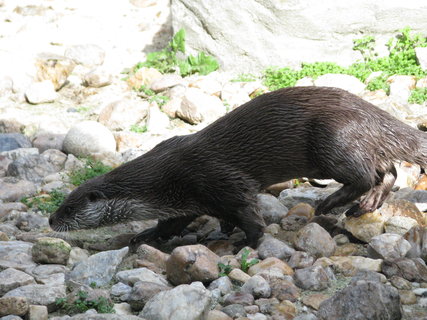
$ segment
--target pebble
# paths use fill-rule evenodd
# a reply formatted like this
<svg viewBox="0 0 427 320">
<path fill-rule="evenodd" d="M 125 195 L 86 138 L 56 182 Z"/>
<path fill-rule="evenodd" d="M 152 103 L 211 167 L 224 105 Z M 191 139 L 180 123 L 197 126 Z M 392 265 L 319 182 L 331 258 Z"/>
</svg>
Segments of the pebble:
<svg viewBox="0 0 427 320">
<path fill-rule="evenodd" d="M 58 98 L 58 94 L 55 90 L 54 85 L 51 80 L 46 80 L 39 82 L 34 82 L 25 92 L 25 96 L 28 102 L 32 104 L 36 104 L 49 103 L 54 102 Z"/>
<path fill-rule="evenodd" d="M 385 233 L 380 235 L 373 237 L 369 243 L 368 252 L 371 258 L 390 259 L 391 260 L 404 257 L 411 248 L 411 244 L 401 236 L 397 234 Z"/>
<path fill-rule="evenodd" d="M 298 232 L 295 239 L 295 246 L 298 250 L 302 250 L 315 257 L 319 257 L 323 256 L 328 257 L 332 255 L 336 247 L 335 243 L 329 233 L 319 225 L 315 223 L 309 223 L 301 229 Z"/>
<path fill-rule="evenodd" d="M 112 82 L 112 76 L 109 72 L 105 70 L 100 68 L 97 68 L 84 75 L 83 80 L 83 85 L 87 87 L 98 88 L 110 85 Z"/>
<path fill-rule="evenodd" d="M 418 225 L 418 222 L 414 219 L 409 217 L 397 216 L 393 216 L 386 221 L 384 226 L 386 234 L 387 233 L 392 233 L 400 235 L 404 235 L 405 234 L 412 228 Z"/>
<path fill-rule="evenodd" d="M 365 242 L 369 242 L 372 238 L 379 235 L 383 233 L 384 229 L 384 225 L 386 220 L 384 216 L 377 211 L 371 213 L 367 213 L 359 217 L 347 217 L 344 222 L 344 226 L 346 230 L 350 232 L 356 238 Z"/>
<path fill-rule="evenodd" d="M 290 266 L 285 262 L 281 260 L 274 257 L 269 257 L 250 267 L 247 273 L 251 276 L 269 269 L 275 269 L 280 270 L 280 272 L 284 275 L 293 275 L 294 272 Z"/>
<path fill-rule="evenodd" d="M 33 277 L 22 271 L 12 268 L 8 268 L 0 272 L 0 296 L 2 296 L 9 291 L 27 285 L 36 283 Z"/>
<path fill-rule="evenodd" d="M 32 305 L 29 306 L 28 315 L 28 319 L 31 320 L 47 320 L 48 318 L 48 310 L 46 306 Z"/>
<path fill-rule="evenodd" d="M 259 298 L 269 298 L 271 294 L 271 289 L 269 284 L 268 283 L 263 277 L 258 275 L 254 275 L 249 280 L 245 282 L 241 288 L 241 292 L 245 292 L 249 293 L 255 297 L 256 299 Z"/>
<path fill-rule="evenodd" d="M 261 259 L 264 259 L 270 257 L 275 257 L 279 259 L 287 259 L 296 251 L 285 243 L 275 238 L 271 237 L 266 237 L 260 244 L 258 247 L 258 254 Z"/>
<path fill-rule="evenodd" d="M 24 315 L 28 312 L 29 306 L 29 305 L 28 301 L 26 297 L 19 297 L 13 296 L 9 297 L 3 296 L 4 297 L 0 297 L 0 316 L 13 315 Z"/>
<path fill-rule="evenodd" d="M 301 269 L 296 269 L 294 276 L 295 284 L 299 287 L 303 289 L 308 290 L 320 291 L 325 289 L 329 287 L 331 281 L 335 280 L 333 273 L 324 269 L 323 267 L 317 265 Z"/>
<path fill-rule="evenodd" d="M 270 194 L 264 194 L 262 193 L 257 196 L 259 212 L 263 217 L 267 225 L 274 223 L 280 223 L 281 219 L 288 214 L 288 208 L 281 203 L 276 197 Z"/>
<path fill-rule="evenodd" d="M 143 281 L 139 281 L 134 284 L 134 286 L 130 288 L 130 292 L 127 292 L 128 290 L 126 287 L 126 292 L 123 294 L 126 300 L 134 311 L 141 311 L 148 301 L 159 293 L 163 291 L 170 290 L 170 287 L 162 284 L 151 282 Z"/>
<path fill-rule="evenodd" d="M 130 99 L 123 99 L 121 100 L 113 101 L 105 106 L 101 111 L 99 115 L 98 121 L 103 125 L 112 130 L 129 130 L 131 126 L 140 122 L 148 116 L 149 105 L 148 101 L 138 101 Z"/>
<path fill-rule="evenodd" d="M 68 243 L 61 239 L 45 237 L 37 239 L 36 243 L 33 245 L 32 250 L 33 261 L 40 263 L 61 264 L 66 265 L 70 255 L 71 247 Z"/>
<path fill-rule="evenodd" d="M 162 276 L 146 268 L 138 268 L 136 269 L 126 270 L 117 272 L 115 276 L 117 280 L 121 281 L 121 282 L 130 286 L 133 286 L 136 282 L 140 281 L 153 283 L 164 286 L 169 286 L 168 281 Z"/>
</svg>

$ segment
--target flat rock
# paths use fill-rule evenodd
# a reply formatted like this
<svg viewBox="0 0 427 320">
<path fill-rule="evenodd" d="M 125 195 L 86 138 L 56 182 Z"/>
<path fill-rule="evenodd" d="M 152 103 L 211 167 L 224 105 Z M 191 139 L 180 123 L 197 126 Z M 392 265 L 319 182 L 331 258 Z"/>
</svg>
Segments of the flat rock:
<svg viewBox="0 0 427 320">
<path fill-rule="evenodd" d="M 298 188 L 290 189 L 286 189 L 281 192 L 279 196 L 279 199 L 282 204 L 288 208 L 292 208 L 300 203 L 306 203 L 314 207 L 332 193 L 339 188 L 332 187 L 324 188 L 325 189 L 312 187 L 303 186 Z"/>
<path fill-rule="evenodd" d="M 32 104 L 36 104 L 49 103 L 54 101 L 57 99 L 58 95 L 55 90 L 54 84 L 49 80 L 43 80 L 45 81 L 37 82 L 33 83 L 25 92 L 25 96 L 28 102 Z"/>
<path fill-rule="evenodd" d="M 0 297 L 0 317 L 2 317 L 8 315 L 20 315 L 24 316 L 28 311 L 29 305 L 27 298 L 23 297 L 9 297 L 3 296 L 5 297 Z"/>
<path fill-rule="evenodd" d="M 330 259 L 333 263 L 336 268 L 341 271 L 347 274 L 351 274 L 356 272 L 359 270 L 366 270 L 380 272 L 383 261 L 382 259 L 373 259 L 360 256 L 331 256 Z"/>
<path fill-rule="evenodd" d="M 335 279 L 333 272 L 322 267 L 317 265 L 318 266 L 313 266 L 306 268 L 296 270 L 294 276 L 295 284 L 299 287 L 305 290 L 311 290 L 320 291 L 325 289 L 329 287 L 331 281 Z"/>
<path fill-rule="evenodd" d="M 405 258 L 400 258 L 392 261 L 388 260 L 384 261 L 382 267 L 382 271 L 387 277 L 398 276 L 412 282 L 427 282 L 427 267 L 425 263 L 422 259 L 417 258 L 413 259 Z"/>
<path fill-rule="evenodd" d="M 168 286 L 152 282 L 138 281 L 131 289 L 128 296 L 127 296 L 126 300 L 134 311 L 141 311 L 145 305 L 149 300 L 160 292 L 172 289 Z"/>
<path fill-rule="evenodd" d="M 20 148 L 29 148 L 32 146 L 31 143 L 27 137 L 22 134 L 18 133 L 0 133 L 0 152 L 8 151 Z"/>
<path fill-rule="evenodd" d="M 0 200 L 7 201 L 19 201 L 20 199 L 34 195 L 37 191 L 36 185 L 33 182 L 25 180 L 20 180 L 16 178 L 12 177 L 8 177 L 4 178 L 0 178 Z"/>
<path fill-rule="evenodd" d="M 83 80 L 83 85 L 84 85 L 88 87 L 98 88 L 110 85 L 112 82 L 113 78 L 111 74 L 112 73 L 110 73 L 104 69 L 101 68 L 97 68 L 84 75 Z"/>
<path fill-rule="evenodd" d="M 389 259 L 391 260 L 404 257 L 411 248 L 411 244 L 401 236 L 397 234 L 386 233 L 373 237 L 369 243 L 368 252 L 371 258 Z"/>
<path fill-rule="evenodd" d="M 31 243 L 20 241 L 0 241 L 0 268 L 14 268 L 18 270 L 25 270 L 36 266 L 32 259 L 31 251 L 33 244 Z"/>
<path fill-rule="evenodd" d="M 270 194 L 258 194 L 257 196 L 258 202 L 258 206 L 260 214 L 262 215 L 267 225 L 274 223 L 280 223 L 281 219 L 288 214 L 288 208 L 281 203 L 277 198 Z"/>
<path fill-rule="evenodd" d="M 0 272 L 0 296 L 2 296 L 9 291 L 17 288 L 23 286 L 36 283 L 33 277 L 26 273 L 12 268 L 8 268 L 5 270 Z"/>
<path fill-rule="evenodd" d="M 113 277 L 119 264 L 129 251 L 128 247 L 118 250 L 114 250 L 102 252 L 95 254 L 75 265 L 71 272 L 67 274 L 68 279 L 84 284 L 89 285 L 94 282 L 99 286 L 107 285 Z"/>
<path fill-rule="evenodd" d="M 45 176 L 56 172 L 60 169 L 47 160 L 45 156 L 39 155 L 29 155 L 15 160 L 10 164 L 7 171 L 7 175 L 15 177 L 19 179 L 26 180 L 37 183 L 41 182 Z"/>
<path fill-rule="evenodd" d="M 202 319 L 209 313 L 211 302 L 211 295 L 210 291 L 205 289 L 202 284 L 197 282 L 190 285 L 180 285 L 170 290 L 161 292 L 157 294 L 147 302 L 140 314 L 141 317 L 149 319 L 167 320 L 171 319 L 178 320 L 197 320 Z"/>
<path fill-rule="evenodd" d="M 286 259 L 290 257 L 296 250 L 285 243 L 275 238 L 271 237 L 266 237 L 261 243 L 258 247 L 258 253 L 260 258 L 263 259 L 270 257 L 275 257 L 279 259 Z"/>
<path fill-rule="evenodd" d="M 385 231 L 387 233 L 392 233 L 400 235 L 404 235 L 406 233 L 412 228 L 418 225 L 418 223 L 415 219 L 408 217 L 398 216 L 395 216 L 391 217 L 386 221 L 384 225 Z"/>
<path fill-rule="evenodd" d="M 290 266 L 285 262 L 277 258 L 273 257 L 269 257 L 250 267 L 247 273 L 251 276 L 270 269 L 276 269 L 280 271 L 282 275 L 293 275 L 294 272 Z"/>
<path fill-rule="evenodd" d="M 353 286 L 349 286 L 338 292 L 332 297 L 321 303 L 318 312 L 318 318 L 321 320 L 351 320 L 355 319 L 378 320 L 398 320 L 402 318 L 402 310 L 398 292 L 395 288 L 376 282 L 365 282 Z"/>
<path fill-rule="evenodd" d="M 130 99 L 123 99 L 116 101 L 112 102 L 105 106 L 101 111 L 99 115 L 99 122 L 105 126 L 112 130 L 129 130 L 132 125 L 138 123 L 144 119 L 148 115 L 149 101 L 138 101 Z"/>
<path fill-rule="evenodd" d="M 367 213 L 359 217 L 347 217 L 344 222 L 344 226 L 346 230 L 350 232 L 356 238 L 365 242 L 369 242 L 372 238 L 379 235 L 383 233 L 384 229 L 384 225 L 387 218 L 382 215 L 377 211 L 371 213 Z"/>
<path fill-rule="evenodd" d="M 136 269 L 126 270 L 118 272 L 116 275 L 117 280 L 121 281 L 121 282 L 126 284 L 132 286 L 138 281 L 149 282 L 164 286 L 169 286 L 169 284 L 165 278 L 165 277 L 161 276 L 146 268 L 138 268 Z"/>
</svg>

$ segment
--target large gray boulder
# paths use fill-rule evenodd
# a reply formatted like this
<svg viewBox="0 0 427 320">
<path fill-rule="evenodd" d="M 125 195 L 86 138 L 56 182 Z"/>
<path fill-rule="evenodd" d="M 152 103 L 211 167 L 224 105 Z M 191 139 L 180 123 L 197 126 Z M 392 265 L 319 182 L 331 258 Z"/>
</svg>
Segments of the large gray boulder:
<svg viewBox="0 0 427 320">
<path fill-rule="evenodd" d="M 354 39 L 361 37 L 361 33 L 374 35 L 378 43 L 383 44 L 410 21 L 411 28 L 417 33 L 427 29 L 427 4 L 424 0 L 400 1 L 380 0 L 376 1 L 364 0 L 350 2 L 335 0 L 314 1 L 300 0 L 287 1 L 267 0 L 247 0 L 238 5 L 233 1 L 222 1 L 172 0 L 171 8 L 174 33 L 183 27 L 187 34 L 187 46 L 193 50 L 207 52 L 217 58 L 224 69 L 242 72 L 253 72 L 269 66 L 299 65 L 300 62 L 331 61 L 346 65 L 361 57 L 359 53 L 352 50 Z"/>
</svg>

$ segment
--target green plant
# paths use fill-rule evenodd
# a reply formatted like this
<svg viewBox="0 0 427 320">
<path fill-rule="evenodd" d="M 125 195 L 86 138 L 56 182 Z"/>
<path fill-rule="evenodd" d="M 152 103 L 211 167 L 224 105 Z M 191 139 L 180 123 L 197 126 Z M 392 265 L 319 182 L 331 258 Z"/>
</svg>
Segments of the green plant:
<svg viewBox="0 0 427 320">
<path fill-rule="evenodd" d="M 218 263 L 218 266 L 220 270 L 219 275 L 220 277 L 225 276 L 226 276 L 232 271 L 233 267 L 229 264 L 225 265 L 224 263 Z"/>
<path fill-rule="evenodd" d="M 83 313 L 90 309 L 95 309 L 99 313 L 115 313 L 114 305 L 108 301 L 105 297 L 100 297 L 94 300 L 88 300 L 88 292 L 80 290 L 76 295 L 77 299 L 72 303 L 68 303 L 66 298 L 60 298 L 56 299 L 55 303 L 59 308 L 64 310 L 68 313 L 72 314 L 79 313 Z"/>
<path fill-rule="evenodd" d="M 410 96 L 408 100 L 409 103 L 412 103 L 421 104 L 427 101 L 427 88 L 416 88 L 414 89 L 413 89 Z"/>
<path fill-rule="evenodd" d="M 25 197 L 21 199 L 21 202 L 28 206 L 29 208 L 33 208 L 39 210 L 44 214 L 49 214 L 55 212 L 64 200 L 67 195 L 62 191 L 57 189 L 53 189 L 50 193 L 43 193 L 33 197 Z"/>
<path fill-rule="evenodd" d="M 374 50 L 375 46 L 375 38 L 372 36 L 367 35 L 359 39 L 354 39 L 353 41 L 354 47 L 353 45 L 353 50 L 361 52 L 362 55 L 365 61 L 369 61 L 376 57 L 377 55 Z"/>
<path fill-rule="evenodd" d="M 152 90 L 146 86 L 144 85 L 141 86 L 141 87 L 136 90 L 141 93 L 147 98 L 148 98 L 149 102 L 156 102 L 159 106 L 163 106 L 164 104 L 170 100 L 169 97 L 158 94 L 157 94 Z"/>
<path fill-rule="evenodd" d="M 95 177 L 106 173 L 112 170 L 112 167 L 103 164 L 102 162 L 91 159 L 86 159 L 85 165 L 84 167 L 71 172 L 69 175 L 70 181 L 73 185 L 78 186 L 90 179 Z"/>
<path fill-rule="evenodd" d="M 137 124 L 133 124 L 133 126 L 132 124 L 129 130 L 132 132 L 139 133 L 143 133 L 148 131 L 146 130 L 148 130 L 146 125 L 142 126 Z"/>
<path fill-rule="evenodd" d="M 373 91 L 381 89 L 385 91 L 388 95 L 390 91 L 390 85 L 387 81 L 387 80 L 389 76 L 386 74 L 382 74 L 379 76 L 374 78 L 368 83 L 367 88 L 368 90 Z"/>
<path fill-rule="evenodd" d="M 250 252 L 249 249 L 245 248 L 242 253 L 241 262 L 241 269 L 242 271 L 247 272 L 250 267 L 260 262 L 259 261 L 258 259 L 253 259 L 250 261 L 248 261 L 248 257 Z"/>
<path fill-rule="evenodd" d="M 242 73 L 235 78 L 229 81 L 234 82 L 252 82 L 257 80 L 257 77 L 255 75 L 248 73 Z"/>
<path fill-rule="evenodd" d="M 155 68 L 162 73 L 171 73 L 178 71 L 183 77 L 191 74 L 198 73 L 202 75 L 208 74 L 218 69 L 219 65 L 215 58 L 212 57 L 203 52 L 198 53 L 196 56 L 190 55 L 186 57 L 179 57 L 180 54 L 185 56 L 185 32 L 183 28 L 177 32 L 169 43 L 167 47 L 160 51 L 148 53 L 146 59 L 146 61 L 137 63 L 133 68 L 131 72 L 135 73 L 139 69 L 143 67 L 150 67 Z"/>
</svg>

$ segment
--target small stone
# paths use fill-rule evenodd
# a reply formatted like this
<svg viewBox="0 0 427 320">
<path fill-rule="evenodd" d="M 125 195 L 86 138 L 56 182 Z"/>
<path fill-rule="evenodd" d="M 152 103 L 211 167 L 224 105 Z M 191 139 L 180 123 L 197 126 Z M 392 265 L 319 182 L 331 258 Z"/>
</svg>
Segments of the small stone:
<svg viewBox="0 0 427 320">
<path fill-rule="evenodd" d="M 231 281 L 229 277 L 227 276 L 223 276 L 211 282 L 208 288 L 210 290 L 219 289 L 221 293 L 221 295 L 225 295 L 229 293 L 233 290 L 233 286 Z"/>
<path fill-rule="evenodd" d="M 402 277 L 409 281 L 414 282 L 427 282 L 427 267 L 423 260 L 419 259 L 400 258 L 392 261 L 384 261 L 382 268 L 382 272 L 388 277 L 397 276 Z"/>
<path fill-rule="evenodd" d="M 328 196 L 335 191 L 339 189 L 330 187 L 326 188 L 317 188 L 303 185 L 303 186 L 296 188 L 283 190 L 280 194 L 279 197 L 280 202 L 288 208 L 292 208 L 300 203 L 306 203 L 313 207 L 314 207 Z"/>
<path fill-rule="evenodd" d="M 27 285 L 36 283 L 33 277 L 24 272 L 11 268 L 9 268 L 0 272 L 0 296 L 2 296 L 9 291 L 19 287 Z"/>
<path fill-rule="evenodd" d="M 411 283 L 407 280 L 401 277 L 397 276 L 392 276 L 390 279 L 391 284 L 395 287 L 400 290 L 411 290 L 412 288 L 412 287 Z"/>
<path fill-rule="evenodd" d="M 24 315 L 28 312 L 29 306 L 29 304 L 26 297 L 13 296 L 9 297 L 3 296 L 4 297 L 0 297 L 0 317 L 8 315 Z"/>
<path fill-rule="evenodd" d="M 313 256 L 318 257 L 324 256 L 329 257 L 335 250 L 336 245 L 332 238 L 327 231 L 317 224 L 315 223 L 309 223 L 300 230 L 298 232 L 295 238 L 295 247 L 300 250 L 305 251 L 309 254 Z"/>
<path fill-rule="evenodd" d="M 323 267 L 319 266 L 312 266 L 307 268 L 301 269 L 297 269 L 294 274 L 295 284 L 299 287 L 306 290 L 313 290 L 318 291 L 323 290 L 329 287 L 330 282 L 336 279 L 331 271 L 327 272 Z"/>
<path fill-rule="evenodd" d="M 216 309 L 209 311 L 208 315 L 207 316 L 206 320 L 232 320 L 232 318 L 225 313 L 219 310 L 214 310 Z"/>
<path fill-rule="evenodd" d="M 321 303 L 329 298 L 327 295 L 319 293 L 314 293 L 316 294 L 311 294 L 303 297 L 302 299 L 302 303 L 305 305 L 317 310 L 319 309 Z"/>
<path fill-rule="evenodd" d="M 123 99 L 116 101 L 112 102 L 105 106 L 101 111 L 99 115 L 99 122 L 105 126 L 112 130 L 122 130 L 129 129 L 133 125 L 140 122 L 148 115 L 149 105 L 149 101 L 136 101 L 129 99 Z"/>
<path fill-rule="evenodd" d="M 378 282 L 385 283 L 387 282 L 387 278 L 382 274 L 374 271 L 364 270 L 359 270 L 352 278 L 350 284 L 356 284 L 360 281 L 365 281 Z"/>
<path fill-rule="evenodd" d="M 149 300 L 160 292 L 172 289 L 167 286 L 158 283 L 142 281 L 137 281 L 134 285 L 126 299 L 129 304 L 134 311 L 141 311 L 145 305 Z"/>
<path fill-rule="evenodd" d="M 68 132 L 64 140 L 63 146 L 65 153 L 71 153 L 76 156 L 89 156 L 98 153 L 113 153 L 116 149 L 116 142 L 113 135 L 106 127 L 99 123 L 94 121 L 84 121 L 72 127 Z"/>
<path fill-rule="evenodd" d="M 308 220 L 314 217 L 314 214 L 315 210 L 310 204 L 306 203 L 298 203 L 298 204 L 294 206 L 289 210 L 288 215 L 289 216 L 294 215 L 304 217 L 308 219 Z"/>
<path fill-rule="evenodd" d="M 280 223 L 281 219 L 288 214 L 288 208 L 283 205 L 277 198 L 270 194 L 257 194 L 257 201 L 259 209 L 259 212 L 263 217 L 267 225 L 274 223 Z"/>
<path fill-rule="evenodd" d="M 37 58 L 36 62 L 37 72 L 37 81 L 50 80 L 53 84 L 55 90 L 59 90 L 64 86 L 66 82 L 68 77 L 74 69 L 75 65 L 70 59 L 67 59 L 62 56 L 51 54 L 40 54 Z"/>
<path fill-rule="evenodd" d="M 69 266 L 73 266 L 82 261 L 86 260 L 90 255 L 88 251 L 84 249 L 82 249 L 78 247 L 73 247 L 71 251 L 70 252 L 68 263 Z"/>
<path fill-rule="evenodd" d="M 146 267 L 154 272 L 161 274 L 166 272 L 166 262 L 170 255 L 163 252 L 157 249 L 146 244 L 143 244 L 137 248 L 136 255 L 137 253 L 138 258 L 137 262 L 140 267 Z"/>
<path fill-rule="evenodd" d="M 249 306 L 254 304 L 254 296 L 251 294 L 247 292 L 234 292 L 226 296 L 224 302 L 224 306 L 230 305 L 237 304 L 244 306 Z"/>
<path fill-rule="evenodd" d="M 25 92 L 25 96 L 28 102 L 32 104 L 50 103 L 56 100 L 58 96 L 55 90 L 54 85 L 51 80 L 45 80 L 41 82 L 36 82 L 32 84 Z"/>
<path fill-rule="evenodd" d="M 48 318 L 48 310 L 46 306 L 35 305 L 31 305 L 29 306 L 28 315 L 28 320 L 47 320 Z"/>
<path fill-rule="evenodd" d="M 274 257 L 270 257 L 265 259 L 254 265 L 249 268 L 248 273 L 251 276 L 263 271 L 274 268 L 279 269 L 282 274 L 287 275 L 293 275 L 293 272 L 294 273 L 292 269 L 288 264 L 281 260 Z"/>
<path fill-rule="evenodd" d="M 160 92 L 164 91 L 168 89 L 177 85 L 181 84 L 183 80 L 181 76 L 176 74 L 166 74 L 161 77 L 157 79 L 154 80 L 150 85 L 150 89 L 157 93 Z"/>
<path fill-rule="evenodd" d="M 244 283 L 250 279 L 250 276 L 246 273 L 241 270 L 236 268 L 237 269 L 233 269 L 228 275 L 231 280 L 240 283 Z"/>
<path fill-rule="evenodd" d="M 416 77 L 414 76 L 400 75 L 393 75 L 387 79 L 387 82 L 390 83 L 390 97 L 392 97 L 401 101 L 406 102 L 410 96 L 411 94 L 411 90 L 416 87 L 415 86 L 416 82 Z"/>
<path fill-rule="evenodd" d="M 279 224 L 276 224 L 274 223 L 269 225 L 264 228 L 264 233 L 271 234 L 269 235 L 275 236 L 280 232 L 281 228 Z"/>
<path fill-rule="evenodd" d="M 22 134 L 18 133 L 0 133 L 0 152 L 8 151 L 20 148 L 31 148 L 31 143 L 27 137 Z"/>
<path fill-rule="evenodd" d="M 241 288 L 241 291 L 244 292 L 250 293 L 252 295 L 257 299 L 258 298 L 269 298 L 271 294 L 271 289 L 267 281 L 262 277 L 258 275 L 254 275 L 247 281 L 244 284 Z"/>
<path fill-rule="evenodd" d="M 163 134 L 167 132 L 170 126 L 170 123 L 169 118 L 166 114 L 161 111 L 158 105 L 155 102 L 150 104 L 149 109 L 148 115 L 146 123 L 147 129 L 150 132 L 154 134 Z"/>
<path fill-rule="evenodd" d="M 112 82 L 112 75 L 108 72 L 106 70 L 99 68 L 97 68 L 84 75 L 83 80 L 83 85 L 87 87 L 88 87 L 98 88 L 110 85 Z"/>
<path fill-rule="evenodd" d="M 329 258 L 333 263 L 335 268 L 348 275 L 353 275 L 359 270 L 364 270 L 380 272 L 383 261 L 382 259 L 373 259 L 367 258 L 360 256 L 333 256 Z"/>
<path fill-rule="evenodd" d="M 383 233 L 385 224 L 386 218 L 377 211 L 371 213 L 367 213 L 359 217 L 347 217 L 344 222 L 344 226 L 346 230 L 350 232 L 356 238 L 365 242 L 369 242 L 372 238 Z"/>
<path fill-rule="evenodd" d="M 197 80 L 190 82 L 189 87 L 197 88 L 210 95 L 214 95 L 219 96 L 221 89 L 222 91 L 222 86 L 220 82 L 218 80 L 208 76 L 207 77 L 205 76 L 206 77 L 202 77 L 195 79 Z"/>
<path fill-rule="evenodd" d="M 114 307 L 115 314 L 119 315 L 120 316 L 125 316 L 132 315 L 132 311 L 131 306 L 127 303 L 115 303 L 113 309 Z"/>
<path fill-rule="evenodd" d="M 191 285 L 180 285 L 170 290 L 161 292 L 157 294 L 147 302 L 140 314 L 141 317 L 148 319 L 169 320 L 169 319 L 184 320 L 194 320 L 203 319 L 208 313 L 210 309 L 211 298 L 211 294 L 209 290 L 206 290 L 200 282 L 196 282 Z"/>
<path fill-rule="evenodd" d="M 65 136 L 65 134 L 57 134 L 42 132 L 38 132 L 32 142 L 33 146 L 37 148 L 38 148 L 39 152 L 42 153 L 47 150 L 52 149 L 62 150 L 63 143 Z"/>
<path fill-rule="evenodd" d="M 348 243 L 337 247 L 333 255 L 336 256 L 347 256 L 358 255 L 359 252 L 364 249 L 360 245 L 352 243 Z"/>
<path fill-rule="evenodd" d="M 415 293 L 410 290 L 399 290 L 400 299 L 402 304 L 407 305 L 411 305 L 416 303 L 417 302 L 417 298 L 415 294 Z"/>
<path fill-rule="evenodd" d="M 260 258 L 263 259 L 270 257 L 275 257 L 279 259 L 287 259 L 296 251 L 285 243 L 275 238 L 271 237 L 266 237 L 261 243 L 258 247 L 258 253 Z"/>
<path fill-rule="evenodd" d="M 393 259 L 405 257 L 407 253 L 411 248 L 410 243 L 401 236 L 397 234 L 385 233 L 380 235 L 373 237 L 369 243 L 368 250 L 369 256 L 372 258 L 389 259 L 393 260 Z"/>
<path fill-rule="evenodd" d="M 292 268 L 304 268 L 309 267 L 314 263 L 315 259 L 315 258 L 311 256 L 307 253 L 302 251 L 295 251 L 291 256 L 288 262 L 288 265 Z"/>
<path fill-rule="evenodd" d="M 167 280 L 162 276 L 157 274 L 150 270 L 146 268 L 137 268 L 139 269 L 134 269 L 121 271 L 116 274 L 116 279 L 128 285 L 133 286 L 137 281 L 149 282 L 164 286 L 169 286 Z"/>
<path fill-rule="evenodd" d="M 404 235 L 406 233 L 412 228 L 418 225 L 417 221 L 415 219 L 408 217 L 399 216 L 395 216 L 390 218 L 385 222 L 384 228 L 385 226 L 385 232 L 388 233 L 392 233 L 400 235 Z"/>
<path fill-rule="evenodd" d="M 0 244 L 0 269 L 4 269 L 11 268 L 22 270 L 33 268 L 37 265 L 32 260 L 31 250 L 33 244 L 28 242 L 20 241 L 2 241 Z"/>
<path fill-rule="evenodd" d="M 191 124 L 197 124 L 203 122 L 210 123 L 217 119 L 226 113 L 226 109 L 221 100 L 217 97 L 208 95 L 199 89 L 193 88 L 188 88 L 182 100 L 181 107 L 176 111 L 177 116 Z"/>
<path fill-rule="evenodd" d="M 349 243 L 350 241 L 348 237 L 349 236 L 347 236 L 343 234 L 339 234 L 333 237 L 333 238 L 337 245 L 339 246 Z"/>
<path fill-rule="evenodd" d="M 271 296 L 278 299 L 279 301 L 288 300 L 294 302 L 300 297 L 300 289 L 297 287 L 295 285 L 292 281 L 284 279 L 274 279 L 269 281 L 271 289 Z"/>
<path fill-rule="evenodd" d="M 175 248 L 172 252 L 166 263 L 167 278 L 175 285 L 185 283 L 189 283 L 196 281 L 208 282 L 218 278 L 219 270 L 218 265 L 219 257 L 203 245 L 189 245 Z"/>
<path fill-rule="evenodd" d="M 65 50 L 65 57 L 72 60 L 76 63 L 86 66 L 95 66 L 103 64 L 105 56 L 105 51 L 100 47 L 96 45 L 92 44 L 85 44 L 83 45 L 75 45 L 70 47 Z"/>
<path fill-rule="evenodd" d="M 358 78 L 350 75 L 340 74 L 325 74 L 318 77 L 314 82 L 314 86 L 320 86 L 335 87 L 343 89 L 357 95 L 361 93 L 365 88 L 365 84 L 361 82 Z"/>
<path fill-rule="evenodd" d="M 241 317 L 246 317 L 247 315 L 247 314 L 243 306 L 239 304 L 232 304 L 222 308 L 221 311 L 229 316 L 234 319 Z"/>
<path fill-rule="evenodd" d="M 142 87 L 143 86 L 150 86 L 152 82 L 163 77 L 162 73 L 160 73 L 157 69 L 153 68 L 141 67 L 136 73 L 129 77 L 127 81 L 128 84 L 130 88 L 134 89 L 138 89 Z"/>
<path fill-rule="evenodd" d="M 427 260 L 427 227 L 416 226 L 409 230 L 403 237 L 410 242 L 411 248 L 407 254 L 407 257 L 412 258 L 416 258 L 420 257 L 424 260 Z"/>
<path fill-rule="evenodd" d="M 290 301 L 285 300 L 285 301 L 280 302 L 279 304 L 275 306 L 275 312 L 273 312 L 273 315 L 279 314 L 278 315 L 283 317 L 286 319 L 294 319 L 294 316 L 295 318 L 297 312 L 297 308 L 295 304 Z"/>
<path fill-rule="evenodd" d="M 118 282 L 111 287 L 111 295 L 116 297 L 127 296 L 131 293 L 132 289 L 132 287 L 121 282 Z"/>
<path fill-rule="evenodd" d="M 33 246 L 32 251 L 33 259 L 35 262 L 42 263 L 59 264 L 66 265 L 70 255 L 71 247 L 68 243 L 61 239 L 45 237 L 41 237 L 43 238 L 39 238 Z"/>
<path fill-rule="evenodd" d="M 409 217 L 417 221 L 418 225 L 423 225 L 426 223 L 426 219 L 425 214 L 418 209 L 416 204 L 410 201 L 403 199 L 392 199 L 383 204 L 379 210 L 380 212 L 387 220 L 392 217 L 396 216 Z M 414 192 L 422 192 L 420 189 Z"/>
</svg>

